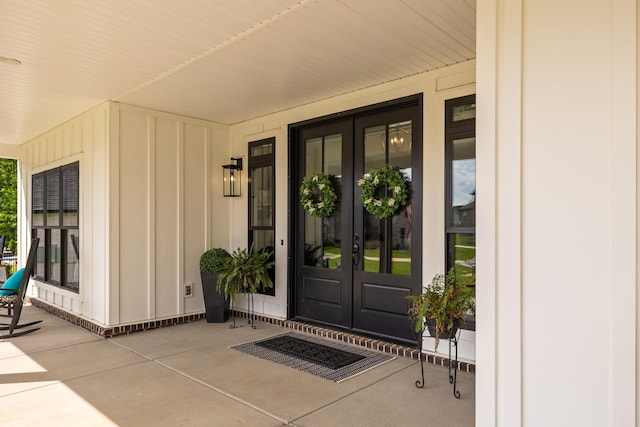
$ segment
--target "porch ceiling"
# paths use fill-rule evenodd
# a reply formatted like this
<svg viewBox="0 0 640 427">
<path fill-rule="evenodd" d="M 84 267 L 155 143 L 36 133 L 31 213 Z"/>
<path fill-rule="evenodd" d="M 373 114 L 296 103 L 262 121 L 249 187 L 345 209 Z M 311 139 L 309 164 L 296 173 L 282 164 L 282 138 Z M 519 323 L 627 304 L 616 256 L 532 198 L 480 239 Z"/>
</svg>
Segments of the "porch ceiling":
<svg viewBox="0 0 640 427">
<path fill-rule="evenodd" d="M 106 100 L 112 100 L 224 123 L 230 124 L 475 58 L 475 0 L 112 0 L 3 0 L 0 4 L 0 56 L 21 60 L 21 66 L 0 61 L 0 144 L 20 144 Z"/>
</svg>

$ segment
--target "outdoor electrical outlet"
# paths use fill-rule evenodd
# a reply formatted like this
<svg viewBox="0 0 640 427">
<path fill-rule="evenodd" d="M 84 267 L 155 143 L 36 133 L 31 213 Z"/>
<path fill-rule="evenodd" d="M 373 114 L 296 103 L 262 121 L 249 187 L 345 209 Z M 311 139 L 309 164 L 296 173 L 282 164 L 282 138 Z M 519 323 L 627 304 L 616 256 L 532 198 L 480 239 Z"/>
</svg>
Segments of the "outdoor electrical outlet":
<svg viewBox="0 0 640 427">
<path fill-rule="evenodd" d="M 184 287 L 184 296 L 187 297 L 192 297 L 193 295 L 193 283 L 186 283 Z"/>
</svg>

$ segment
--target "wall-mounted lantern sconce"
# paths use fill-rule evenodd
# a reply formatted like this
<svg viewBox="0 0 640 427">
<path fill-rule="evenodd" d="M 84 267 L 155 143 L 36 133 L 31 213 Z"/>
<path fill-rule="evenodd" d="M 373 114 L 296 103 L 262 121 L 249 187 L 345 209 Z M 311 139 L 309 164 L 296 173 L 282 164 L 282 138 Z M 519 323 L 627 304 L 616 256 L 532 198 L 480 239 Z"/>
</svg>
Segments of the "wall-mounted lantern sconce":
<svg viewBox="0 0 640 427">
<path fill-rule="evenodd" d="M 223 165 L 223 197 L 241 197 L 241 184 L 242 158 L 235 158 L 231 157 L 231 164 Z"/>
</svg>

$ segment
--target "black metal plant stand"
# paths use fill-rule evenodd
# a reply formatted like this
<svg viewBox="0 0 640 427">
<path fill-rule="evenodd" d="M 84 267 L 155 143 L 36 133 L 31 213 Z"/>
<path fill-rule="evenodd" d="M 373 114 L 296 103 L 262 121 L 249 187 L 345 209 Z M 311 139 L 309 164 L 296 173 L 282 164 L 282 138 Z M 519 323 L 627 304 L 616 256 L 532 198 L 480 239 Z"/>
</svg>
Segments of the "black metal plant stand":
<svg viewBox="0 0 640 427">
<path fill-rule="evenodd" d="M 453 386 L 453 396 L 460 400 L 461 395 L 457 387 L 457 377 L 458 355 L 458 330 L 451 332 L 448 338 L 440 338 L 443 339 L 447 339 L 449 344 L 448 361 L 449 359 L 448 368 L 449 381 Z M 422 354 L 423 342 L 422 338 L 427 327 L 426 321 L 418 338 L 418 344 L 421 373 L 421 378 L 414 383 L 417 388 L 423 388 L 425 384 L 424 369 L 424 360 Z M 452 344 L 455 348 L 455 363 L 452 363 L 451 352 L 452 354 Z"/>
<path fill-rule="evenodd" d="M 255 311 L 254 298 L 254 294 L 250 292 L 247 292 L 247 302 L 248 314 L 247 312 L 248 320 L 248 324 L 253 328 L 251 329 L 256 329 L 255 320 Z M 232 323 L 229 326 L 230 330 L 237 327 L 235 317 L 235 312 L 231 306 Z"/>
</svg>

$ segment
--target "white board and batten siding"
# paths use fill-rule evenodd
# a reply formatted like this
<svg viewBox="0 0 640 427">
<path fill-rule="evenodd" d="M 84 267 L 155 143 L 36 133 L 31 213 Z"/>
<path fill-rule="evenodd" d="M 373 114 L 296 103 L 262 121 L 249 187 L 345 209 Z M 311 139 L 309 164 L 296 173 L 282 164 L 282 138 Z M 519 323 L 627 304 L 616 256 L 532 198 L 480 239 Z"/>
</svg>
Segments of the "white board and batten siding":
<svg viewBox="0 0 640 427">
<path fill-rule="evenodd" d="M 108 241 L 107 191 L 108 187 L 107 177 L 109 104 L 105 103 L 20 146 L 19 155 L 19 177 L 23 190 L 19 194 L 19 217 L 27 219 L 19 224 L 20 259 L 24 259 L 28 251 L 28 244 L 31 234 L 31 177 L 35 174 L 74 162 L 79 162 L 79 174 L 81 209 L 79 218 L 81 235 L 80 256 L 82 263 L 80 271 L 81 282 L 93 284 L 83 288 L 80 294 L 75 293 L 34 281 L 30 293 L 51 304 L 92 319 L 104 319 L 106 314 L 104 301 L 109 277 L 107 265 L 109 261 L 103 249 Z M 101 246 L 99 251 L 94 250 L 96 246 Z"/>
<path fill-rule="evenodd" d="M 21 174 L 30 195 L 30 182 L 33 174 L 76 161 L 80 161 L 80 229 L 81 243 L 80 293 L 75 293 L 35 281 L 31 292 L 43 301 L 100 324 L 111 326 L 202 312 L 203 306 L 198 264 L 201 253 L 212 246 L 228 246 L 228 228 L 212 226 L 229 222 L 229 213 L 217 188 L 222 179 L 220 167 L 228 156 L 228 126 L 110 102 L 106 102 L 22 146 L 20 152 Z M 30 219 L 30 199 L 21 194 L 21 216 Z M 22 243 L 30 237 L 30 224 L 23 224 L 20 230 Z M 184 283 L 193 283 L 194 297 L 184 298 Z"/>
<path fill-rule="evenodd" d="M 228 246 L 228 228 L 213 225 L 229 222 L 229 210 L 221 195 L 222 165 L 228 158 L 228 127 L 212 123 L 120 104 L 119 116 L 118 167 L 117 171 L 119 184 L 117 201 L 118 235 L 118 280 L 119 323 L 127 323 L 150 319 L 159 319 L 177 315 L 201 312 L 203 307 L 199 268 L 199 256 L 207 249 L 214 246 Z M 184 286 L 187 282 L 193 284 L 194 297 L 184 298 Z"/>
</svg>

